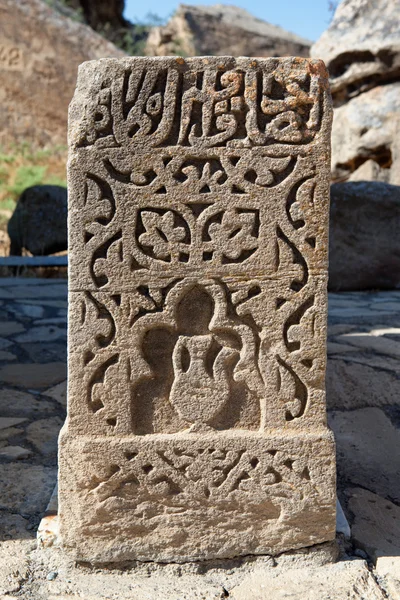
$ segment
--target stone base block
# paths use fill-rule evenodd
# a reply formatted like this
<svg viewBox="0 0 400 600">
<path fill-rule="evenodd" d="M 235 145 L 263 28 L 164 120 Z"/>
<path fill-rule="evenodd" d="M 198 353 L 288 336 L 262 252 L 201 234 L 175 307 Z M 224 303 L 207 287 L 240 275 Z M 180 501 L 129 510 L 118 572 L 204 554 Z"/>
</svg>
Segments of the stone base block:
<svg viewBox="0 0 400 600">
<path fill-rule="evenodd" d="M 254 554 L 274 554 L 331 540 L 335 538 L 335 477 L 334 444 L 332 434 L 324 429 L 321 433 L 266 435 L 244 432 L 194 433 L 126 437 L 121 439 L 80 437 L 74 439 L 65 429 L 60 438 L 60 534 L 63 547 L 71 551 L 77 559 L 95 563 L 131 560 L 169 562 L 224 558 Z"/>
</svg>

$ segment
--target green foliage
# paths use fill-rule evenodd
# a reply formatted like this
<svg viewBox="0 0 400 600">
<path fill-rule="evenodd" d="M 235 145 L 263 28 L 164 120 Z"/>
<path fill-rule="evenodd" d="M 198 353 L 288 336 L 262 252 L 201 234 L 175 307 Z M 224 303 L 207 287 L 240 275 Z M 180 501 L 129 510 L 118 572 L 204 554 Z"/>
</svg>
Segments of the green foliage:
<svg viewBox="0 0 400 600">
<path fill-rule="evenodd" d="M 183 42 L 184 41 L 179 38 L 177 38 L 173 40 L 172 51 L 172 53 L 177 56 L 187 57 L 188 53 L 183 49 Z"/>
<path fill-rule="evenodd" d="M 15 196 L 19 196 L 26 188 L 43 183 L 44 178 L 46 170 L 46 167 L 42 166 L 32 165 L 25 165 L 18 168 L 16 172 L 14 181 L 12 185 L 7 186 L 7 190 L 11 195 Z"/>
<path fill-rule="evenodd" d="M 66 186 L 65 174 L 66 154 L 66 147 L 56 146 L 51 148 L 39 149 L 32 147 L 28 142 L 3 148 L 0 147 L 0 229 L 4 229 L 19 197 L 25 189 L 34 185 L 45 184 Z"/>
<path fill-rule="evenodd" d="M 80 7 L 76 7 L 75 3 L 71 2 L 68 0 L 44 0 L 47 5 L 75 21 L 83 23 L 85 22 L 85 19 L 83 9 Z"/>
</svg>

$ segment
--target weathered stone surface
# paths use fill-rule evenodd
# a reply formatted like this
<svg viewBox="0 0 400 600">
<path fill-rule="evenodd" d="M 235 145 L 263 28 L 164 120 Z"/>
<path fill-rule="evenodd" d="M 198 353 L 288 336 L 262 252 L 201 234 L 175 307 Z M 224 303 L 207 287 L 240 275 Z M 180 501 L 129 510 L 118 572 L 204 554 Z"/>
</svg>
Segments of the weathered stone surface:
<svg viewBox="0 0 400 600">
<path fill-rule="evenodd" d="M 383 587 L 388 593 L 389 597 L 400 598 L 400 555 L 394 556 L 386 556 L 378 557 L 376 564 L 376 572 L 381 579 Z"/>
<path fill-rule="evenodd" d="M 321 569 L 303 569 L 273 572 L 257 570 L 238 586 L 230 591 L 229 598 L 236 600 L 279 600 L 283 599 L 300 600 L 342 600 L 347 597 L 353 600 L 385 600 L 385 595 L 378 586 L 364 561 L 357 561 L 353 562 L 345 562 L 327 566 Z"/>
<path fill-rule="evenodd" d="M 24 514 L 33 514 L 43 512 L 47 504 L 50 497 L 56 481 L 56 469 L 51 467 L 45 467 L 37 465 L 13 464 L 0 464 L 0 509 L 5 510 L 12 510 Z"/>
<path fill-rule="evenodd" d="M 357 488 L 346 489 L 346 493 L 349 497 L 348 508 L 354 516 L 354 521 L 351 528 L 352 532 L 352 536 L 356 544 L 367 552 L 374 562 L 380 557 L 385 556 L 399 556 L 400 552 L 400 507 L 389 500 L 384 498 L 365 489 Z"/>
<path fill-rule="evenodd" d="M 29 557 L 29 551 L 32 550 L 35 543 L 33 539 L 33 533 L 26 530 L 29 522 L 19 515 L 15 514 L 10 515 L 2 513 L 0 521 L 0 598 L 5 600 L 11 597 L 15 597 L 14 594 L 19 592 L 23 583 L 27 580 L 30 574 Z"/>
<path fill-rule="evenodd" d="M 333 179 L 340 181 L 353 175 L 359 179 L 370 180 L 381 180 L 396 185 L 400 185 L 400 150 L 398 141 L 400 133 L 400 82 L 396 82 L 383 86 L 378 86 L 350 100 L 345 104 L 335 109 L 332 130 L 332 159 L 331 163 Z M 364 167 L 363 171 L 357 174 L 357 169 Z"/>
<path fill-rule="evenodd" d="M 20 334 L 15 337 L 14 340 L 20 343 L 45 342 L 52 342 L 57 340 L 66 338 L 66 332 L 64 328 L 61 328 L 51 324 L 41 326 L 33 327 L 28 331 Z"/>
<path fill-rule="evenodd" d="M 23 332 L 25 330 L 24 329 L 23 325 L 17 322 L 13 321 L 8 321 L 4 322 L 0 322 L 0 335 L 5 336 Z"/>
<path fill-rule="evenodd" d="M 76 557 L 94 562 L 128 560 L 184 561 L 281 552 L 335 538 L 335 473 L 333 439 L 326 426 L 324 379 L 325 364 L 329 133 L 331 113 L 326 73 L 321 62 L 302 59 L 201 58 L 188 60 L 171 58 L 107 60 L 81 65 L 76 93 L 70 108 L 69 213 L 69 417 L 60 439 L 60 513 L 62 542 Z"/>
<path fill-rule="evenodd" d="M 67 108 L 73 93 L 78 65 L 83 61 L 108 56 L 123 56 L 123 52 L 97 34 L 89 27 L 61 15 L 41 0 L 25 0 L 19 3 L 12 0 L 1 0 L 0 9 L 0 66 L 2 85 L 0 96 L 1 105 L 0 124 L 0 140 L 1 144 L 31 141 L 42 144 L 66 144 Z"/>
<path fill-rule="evenodd" d="M 26 419 L 24 418 L 1 417 L 0 417 L 0 430 L 6 429 L 13 426 L 18 425 L 26 421 Z"/>
<path fill-rule="evenodd" d="M 58 402 L 62 406 L 66 408 L 67 404 L 67 381 L 64 381 L 49 389 L 42 393 L 52 398 Z"/>
<path fill-rule="evenodd" d="M 381 407 L 387 405 L 398 405 L 400 396 L 400 376 L 383 369 L 384 363 L 380 369 L 348 360 L 340 359 L 329 359 L 327 365 L 327 376 L 326 381 L 328 409 L 349 410 L 368 407 Z"/>
<path fill-rule="evenodd" d="M 16 360 L 17 357 L 13 354 L 7 351 L 0 351 L 0 359 L 1 361 L 5 361 Z"/>
<path fill-rule="evenodd" d="M 337 551 L 331 551 L 335 544 L 331 542 L 274 557 L 246 557 L 222 561 L 176 564 L 172 563 L 136 562 L 121 569 L 99 568 L 93 569 L 76 562 L 66 553 L 53 546 L 40 548 L 30 556 L 30 564 L 34 575 L 24 586 L 25 595 L 47 600 L 109 600 L 113 598 L 120 600 L 220 600 L 225 597 L 253 572 L 275 573 L 279 570 L 281 574 L 288 573 L 295 569 L 302 569 L 305 577 L 311 572 L 319 571 L 326 573 L 326 565 L 337 558 Z M 57 578 L 50 581 L 49 573 L 57 573 Z M 352 582 L 348 579 L 348 591 L 352 590 Z M 355 563 L 360 566 L 365 564 L 359 560 Z M 337 574 L 338 580 L 342 570 L 338 570 Z M 275 600 L 269 596 L 267 600 Z"/>
<path fill-rule="evenodd" d="M 195 56 L 217 55 L 222 56 L 228 55 L 265 57 L 276 56 L 309 56 L 310 41 L 276 26 L 256 18 L 241 7 L 219 4 L 212 6 L 180 5 L 166 26 L 153 27 L 146 42 L 145 53 L 150 56 L 165 56 L 174 55 Z"/>
<path fill-rule="evenodd" d="M 53 362 L 44 364 L 26 364 L 22 363 L 7 365 L 0 368 L 0 381 L 10 384 L 26 388 L 45 388 L 60 382 L 66 378 L 66 364 L 62 362 Z"/>
<path fill-rule="evenodd" d="M 10 460 L 14 460 L 23 459 L 31 457 L 33 453 L 29 449 L 23 448 L 19 446 L 6 446 L 0 450 L 0 457 L 5 458 Z"/>
<path fill-rule="evenodd" d="M 321 37 L 311 48 L 311 56 L 323 59 L 329 71 L 333 96 L 342 100 L 348 98 L 380 83 L 387 83 L 400 77 L 400 42 L 398 25 L 400 18 L 400 4 L 391 0 L 343 0 L 339 4 L 329 28 L 323 33 Z"/>
<path fill-rule="evenodd" d="M 42 419 L 32 422 L 27 428 L 27 440 L 33 444 L 40 452 L 42 454 L 46 456 L 55 455 L 57 451 L 57 442 L 58 434 L 64 421 L 58 417 L 53 417 L 48 419 Z"/>
<path fill-rule="evenodd" d="M 10 250 L 10 255 L 21 255 L 24 248 L 34 255 L 45 255 L 63 251 L 67 249 L 67 189 L 61 186 L 51 185 L 37 185 L 26 189 L 19 198 L 15 209 L 8 223 L 7 228 L 11 243 Z"/>
<path fill-rule="evenodd" d="M 338 471 L 343 480 L 353 484 L 365 487 L 379 495 L 391 498 L 397 503 L 400 499 L 400 489 L 398 484 L 400 476 L 400 454 L 393 449 L 400 448 L 400 432 L 380 408 L 366 408 L 347 412 L 334 411 L 330 416 L 330 424 L 335 434 L 337 450 Z"/>
<path fill-rule="evenodd" d="M 400 229 L 400 187 L 378 182 L 349 182 L 331 185 L 329 265 L 329 290 L 351 290 L 395 288 L 400 286 L 400 237 L 398 233 Z"/>
</svg>

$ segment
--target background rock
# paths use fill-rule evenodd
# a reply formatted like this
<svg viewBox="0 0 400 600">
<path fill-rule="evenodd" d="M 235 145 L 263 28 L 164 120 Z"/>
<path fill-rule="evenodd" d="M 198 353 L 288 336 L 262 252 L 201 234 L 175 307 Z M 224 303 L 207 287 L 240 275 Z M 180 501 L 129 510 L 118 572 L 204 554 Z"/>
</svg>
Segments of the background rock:
<svg viewBox="0 0 400 600">
<path fill-rule="evenodd" d="M 27 188 L 19 199 L 15 210 L 8 223 L 8 233 L 11 241 L 10 250 L 10 255 L 21 255 L 23 247 L 35 255 L 45 255 L 67 250 L 67 189 L 60 186 L 44 185 Z"/>
<path fill-rule="evenodd" d="M 159 56 L 175 54 L 182 54 L 186 56 L 222 55 L 267 57 L 268 56 L 308 56 L 311 42 L 279 27 L 256 18 L 243 9 L 230 5 L 196 6 L 180 5 L 176 12 L 166 26 L 156 27 L 150 32 L 145 49 L 145 53 L 150 56 Z"/>
<path fill-rule="evenodd" d="M 338 290 L 388 289 L 400 287 L 400 187 L 380 182 L 348 182 L 331 185 L 331 192 L 329 270 L 329 289 L 333 291 Z"/>
<path fill-rule="evenodd" d="M 41 0 L 27 0 L 15 2 L 14 0 L 0 0 L 0 35 L 2 86 L 0 93 L 1 110 L 0 115 L 0 143 L 34 142 L 42 145 L 66 144 L 66 129 L 68 105 L 72 97 L 76 81 L 78 65 L 83 61 L 105 57 L 117 57 L 125 55 L 112 44 L 93 31 L 90 27 L 61 15 Z"/>
<path fill-rule="evenodd" d="M 374 180 L 400 184 L 400 38 L 399 30 L 400 3 L 392 0 L 343 0 L 338 6 L 331 24 L 311 49 L 311 56 L 323 59 L 328 67 L 333 100 L 335 106 L 332 136 L 332 172 L 334 181 L 355 180 Z"/>
<path fill-rule="evenodd" d="M 399 33 L 400 3 L 392 0 L 343 0 L 339 4 L 332 21 L 329 27 L 311 49 L 311 56 L 323 59 L 329 70 L 333 95 L 336 103 L 341 103 L 354 96 L 378 84 L 386 83 L 400 78 L 400 38 Z"/>
<path fill-rule="evenodd" d="M 376 87 L 352 99 L 347 103 L 335 109 L 332 130 L 332 173 L 333 179 L 339 181 L 348 178 L 370 180 L 382 180 L 394 184 L 400 184 L 400 149 L 399 145 L 400 129 L 400 82 Z"/>
</svg>

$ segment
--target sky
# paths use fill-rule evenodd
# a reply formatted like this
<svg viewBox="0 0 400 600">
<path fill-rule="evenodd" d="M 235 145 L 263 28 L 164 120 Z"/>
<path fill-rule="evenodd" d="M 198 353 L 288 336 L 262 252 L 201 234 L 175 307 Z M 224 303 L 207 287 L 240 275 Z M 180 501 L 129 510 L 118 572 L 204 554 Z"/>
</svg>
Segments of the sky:
<svg viewBox="0 0 400 600">
<path fill-rule="evenodd" d="M 201 4 L 206 5 L 221 4 L 230 4 L 244 8 L 255 16 L 315 42 L 327 27 L 331 17 L 329 9 L 329 0 L 230 0 L 226 3 L 219 0 L 199 0 L 195 3 L 188 0 L 183 0 L 183 4 Z M 146 21 L 146 15 L 151 12 L 166 20 L 176 9 L 179 3 L 175 0 L 148 0 L 142 3 L 135 0 L 125 0 L 125 17 L 133 22 Z"/>
</svg>

